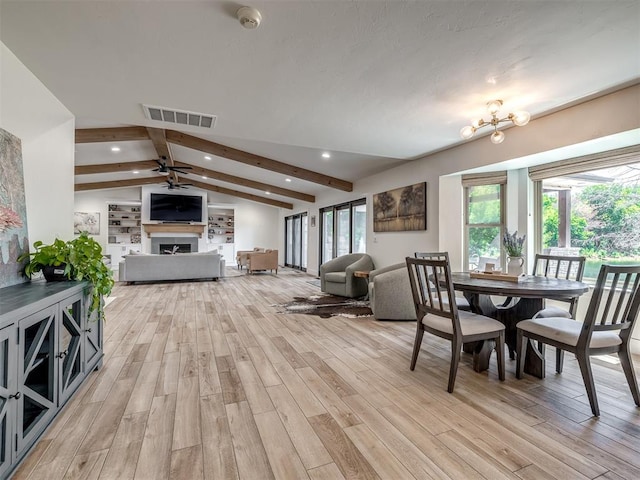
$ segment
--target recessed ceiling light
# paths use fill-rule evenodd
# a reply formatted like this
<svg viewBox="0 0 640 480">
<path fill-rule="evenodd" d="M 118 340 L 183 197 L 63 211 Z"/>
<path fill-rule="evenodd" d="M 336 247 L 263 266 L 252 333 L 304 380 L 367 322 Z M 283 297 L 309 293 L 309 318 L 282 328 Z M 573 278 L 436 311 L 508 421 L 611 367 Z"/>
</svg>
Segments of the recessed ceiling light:
<svg viewBox="0 0 640 480">
<path fill-rule="evenodd" d="M 286 182 L 290 182 L 293 181 L 289 178 L 286 178 L 285 180 Z"/>
<path fill-rule="evenodd" d="M 204 156 L 204 159 L 207 160 L 212 160 L 212 157 L 207 155 L 208 156 Z"/>
<path fill-rule="evenodd" d="M 207 179 L 209 177 L 205 176 L 200 177 L 203 179 Z"/>
<path fill-rule="evenodd" d="M 267 195 L 268 195 L 272 194 L 268 191 L 265 191 L 266 196 Z"/>
<path fill-rule="evenodd" d="M 139 171 L 137 170 L 135 170 L 131 173 L 135 174 L 139 174 Z"/>
<path fill-rule="evenodd" d="M 111 149 L 112 152 L 119 152 L 121 151 L 120 147 L 116 146 L 112 146 Z"/>
<path fill-rule="evenodd" d="M 331 158 L 331 154 L 328 152 L 323 152 L 322 155 L 322 157 L 326 159 Z"/>
</svg>

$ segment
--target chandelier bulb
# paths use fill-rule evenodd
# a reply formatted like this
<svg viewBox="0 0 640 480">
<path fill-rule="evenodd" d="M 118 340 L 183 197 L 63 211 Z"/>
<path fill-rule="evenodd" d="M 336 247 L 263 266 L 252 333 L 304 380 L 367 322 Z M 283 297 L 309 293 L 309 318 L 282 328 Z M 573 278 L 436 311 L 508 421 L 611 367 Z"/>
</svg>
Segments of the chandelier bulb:
<svg viewBox="0 0 640 480">
<path fill-rule="evenodd" d="M 460 134 L 463 139 L 467 139 L 472 138 L 476 130 L 477 129 L 472 126 L 465 126 L 460 130 Z"/>
<path fill-rule="evenodd" d="M 502 132 L 497 130 L 492 133 L 490 138 L 491 142 L 495 144 L 499 144 L 503 142 L 505 138 L 505 134 Z"/>
<path fill-rule="evenodd" d="M 518 126 L 524 126 L 528 124 L 530 120 L 530 115 L 528 112 L 524 111 L 517 111 L 510 115 L 510 118 L 515 125 Z"/>
<path fill-rule="evenodd" d="M 487 110 L 490 115 L 496 115 L 500 110 L 503 104 L 502 100 L 493 100 L 487 103 Z"/>
</svg>

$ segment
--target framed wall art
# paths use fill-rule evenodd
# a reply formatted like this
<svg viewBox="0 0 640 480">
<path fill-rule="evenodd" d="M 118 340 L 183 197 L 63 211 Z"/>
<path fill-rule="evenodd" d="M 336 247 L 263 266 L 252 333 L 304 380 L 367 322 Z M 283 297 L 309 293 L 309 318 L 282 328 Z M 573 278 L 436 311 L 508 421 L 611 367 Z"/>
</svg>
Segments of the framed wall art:
<svg viewBox="0 0 640 480">
<path fill-rule="evenodd" d="M 384 192 L 373 195 L 373 232 L 389 232 L 426 230 L 426 182 L 420 183 Z"/>
<path fill-rule="evenodd" d="M 28 252 L 29 246 L 27 231 L 27 221 L 21 140 L 5 130 L 0 129 L 0 288 L 25 282 L 27 278 L 22 274 L 26 261 L 19 263 L 16 259 L 22 254 Z"/>
<path fill-rule="evenodd" d="M 79 234 L 83 232 L 86 232 L 91 235 L 100 235 L 100 213 L 98 212 L 87 213 L 83 212 L 74 212 L 74 234 Z"/>
</svg>

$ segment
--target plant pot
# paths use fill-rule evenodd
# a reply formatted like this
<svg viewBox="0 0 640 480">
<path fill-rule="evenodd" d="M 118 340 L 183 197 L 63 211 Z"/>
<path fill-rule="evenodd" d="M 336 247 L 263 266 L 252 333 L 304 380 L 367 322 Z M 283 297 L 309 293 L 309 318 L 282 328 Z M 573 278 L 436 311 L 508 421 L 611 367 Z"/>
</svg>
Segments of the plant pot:
<svg viewBox="0 0 640 480">
<path fill-rule="evenodd" d="M 524 257 L 507 257 L 507 274 L 511 275 L 521 276 L 524 272 Z"/>
<path fill-rule="evenodd" d="M 50 282 L 53 281 L 65 281 L 70 279 L 64 274 L 66 266 L 64 263 L 58 266 L 45 266 L 42 268 L 42 272 L 46 280 Z"/>
</svg>

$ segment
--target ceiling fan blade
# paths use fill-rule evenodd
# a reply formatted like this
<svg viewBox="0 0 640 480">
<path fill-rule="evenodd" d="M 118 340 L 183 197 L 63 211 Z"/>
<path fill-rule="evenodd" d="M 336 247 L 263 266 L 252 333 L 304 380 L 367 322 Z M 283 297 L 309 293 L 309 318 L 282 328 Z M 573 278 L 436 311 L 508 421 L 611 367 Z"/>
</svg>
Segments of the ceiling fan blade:
<svg viewBox="0 0 640 480">
<path fill-rule="evenodd" d="M 183 174 L 189 174 L 189 172 L 185 172 L 177 168 L 171 168 L 171 171 Z"/>
<path fill-rule="evenodd" d="M 176 167 L 172 166 L 167 167 L 174 170 L 181 169 L 193 169 L 193 167 L 189 166 L 180 166 Z"/>
</svg>

